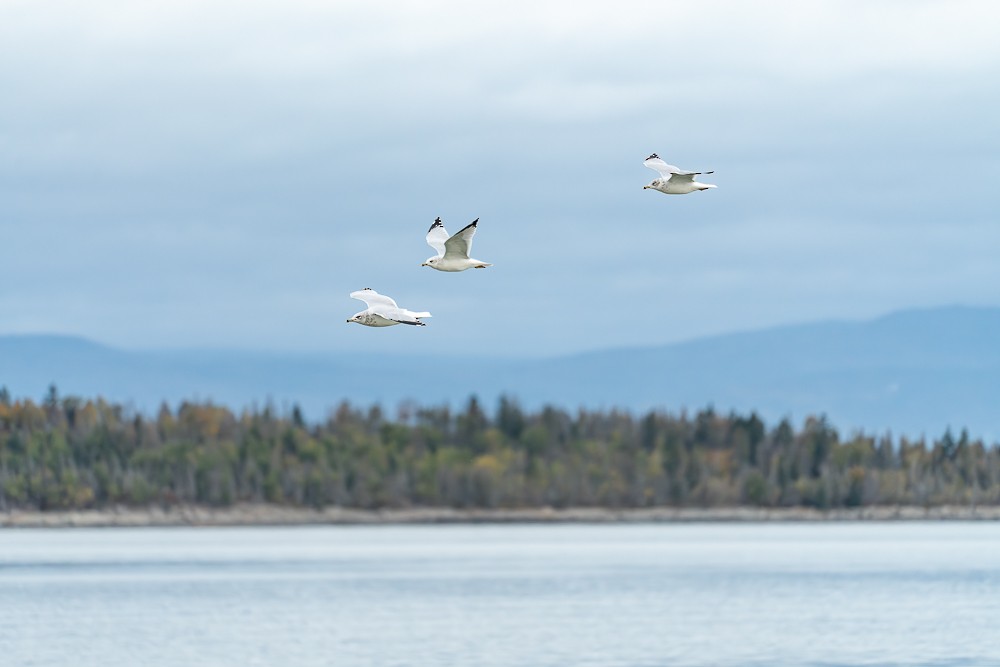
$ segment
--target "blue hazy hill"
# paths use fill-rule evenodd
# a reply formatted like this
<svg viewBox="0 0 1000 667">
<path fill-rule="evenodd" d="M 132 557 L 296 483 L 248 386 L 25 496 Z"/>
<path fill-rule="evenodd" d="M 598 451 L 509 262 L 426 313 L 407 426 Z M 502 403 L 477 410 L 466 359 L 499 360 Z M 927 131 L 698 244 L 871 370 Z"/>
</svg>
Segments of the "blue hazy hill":
<svg viewBox="0 0 1000 667">
<path fill-rule="evenodd" d="M 799 421 L 808 415 L 825 413 L 841 430 L 857 428 L 915 435 L 938 435 L 949 426 L 993 439 L 1000 438 L 1000 308 L 955 307 L 903 311 L 865 322 L 822 322 L 710 337 L 657 347 L 612 349 L 538 360 L 499 361 L 494 359 L 212 351 L 129 351 L 108 347 L 79 338 L 48 336 L 0 336 L 0 382 L 16 396 L 41 397 L 53 382 L 63 395 L 101 396 L 146 410 L 185 399 L 210 400 L 237 408 L 269 401 L 284 409 L 297 402 L 310 418 L 318 419 L 344 399 L 356 404 L 378 402 L 390 408 L 407 399 L 418 404 L 462 403 L 473 393 L 489 406 L 504 392 L 530 407 L 546 403 L 567 407 L 696 410 L 712 404 L 720 412 L 755 410 L 770 421 L 787 416 Z M 424 381 L 446 367 L 453 372 L 448 385 Z"/>
</svg>

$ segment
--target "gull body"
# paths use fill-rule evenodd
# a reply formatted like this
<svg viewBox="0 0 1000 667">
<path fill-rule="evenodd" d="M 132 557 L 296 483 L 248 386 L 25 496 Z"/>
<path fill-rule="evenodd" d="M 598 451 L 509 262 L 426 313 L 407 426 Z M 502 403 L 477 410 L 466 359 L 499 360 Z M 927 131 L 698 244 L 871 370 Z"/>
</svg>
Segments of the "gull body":
<svg viewBox="0 0 1000 667">
<path fill-rule="evenodd" d="M 716 185 L 708 184 L 695 181 L 695 176 L 703 173 L 708 174 L 714 173 L 713 171 L 699 172 L 680 170 L 678 167 L 665 163 L 655 152 L 642 163 L 647 167 L 659 173 L 661 175 L 642 189 L 652 189 L 667 194 L 684 194 L 718 187 Z"/>
<path fill-rule="evenodd" d="M 431 317 L 430 312 L 415 312 L 399 307 L 392 298 L 378 293 L 370 288 L 361 290 L 350 293 L 349 297 L 364 301 L 369 308 L 354 315 L 347 323 L 356 323 L 371 327 L 386 327 L 401 324 L 406 324 L 418 326 L 426 326 L 419 318 Z"/>
<path fill-rule="evenodd" d="M 485 268 L 493 265 L 470 257 L 472 241 L 477 228 L 478 218 L 455 234 L 450 237 L 442 224 L 439 216 L 431 226 L 426 236 L 427 242 L 438 254 L 428 259 L 420 266 L 428 266 L 440 271 L 451 272 L 458 272 L 473 268 Z"/>
</svg>

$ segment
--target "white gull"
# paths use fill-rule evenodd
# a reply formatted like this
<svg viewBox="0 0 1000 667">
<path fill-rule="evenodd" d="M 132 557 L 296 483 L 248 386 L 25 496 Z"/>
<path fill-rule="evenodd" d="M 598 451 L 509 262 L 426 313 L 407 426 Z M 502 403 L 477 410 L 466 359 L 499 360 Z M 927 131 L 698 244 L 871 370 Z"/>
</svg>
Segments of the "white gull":
<svg viewBox="0 0 1000 667">
<path fill-rule="evenodd" d="M 421 266 L 428 266 L 440 271 L 451 272 L 458 272 L 473 268 L 484 268 L 493 265 L 470 257 L 472 242 L 477 228 L 478 218 L 458 232 L 450 238 L 442 223 L 439 216 L 431 226 L 426 236 L 427 243 L 436 251 L 437 255 L 426 260 Z"/>
<path fill-rule="evenodd" d="M 667 194 L 684 194 L 718 187 L 716 185 L 708 184 L 695 181 L 695 176 L 703 173 L 708 174 L 714 173 L 713 171 L 699 172 L 682 170 L 675 166 L 665 163 L 655 152 L 642 163 L 647 167 L 657 172 L 661 175 L 642 189 L 652 189 Z"/>
<path fill-rule="evenodd" d="M 370 288 L 361 290 L 350 293 L 350 297 L 366 302 L 367 309 L 356 314 L 351 318 L 347 320 L 348 324 L 352 322 L 371 327 L 385 327 L 400 324 L 406 324 L 425 327 L 425 323 L 420 321 L 420 318 L 432 317 L 429 312 L 415 312 L 399 307 L 392 298 L 378 293 Z"/>
</svg>

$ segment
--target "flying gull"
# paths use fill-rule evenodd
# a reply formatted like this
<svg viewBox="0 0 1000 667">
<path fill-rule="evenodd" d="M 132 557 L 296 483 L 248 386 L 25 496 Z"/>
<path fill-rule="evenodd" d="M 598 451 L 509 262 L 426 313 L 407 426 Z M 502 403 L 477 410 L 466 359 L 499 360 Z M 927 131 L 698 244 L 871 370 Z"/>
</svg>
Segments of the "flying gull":
<svg viewBox="0 0 1000 667">
<path fill-rule="evenodd" d="M 470 258 L 472 241 L 477 228 L 478 218 L 450 238 L 439 216 L 431 226 L 426 236 L 427 243 L 436 251 L 437 255 L 426 260 L 421 266 L 427 266 L 444 272 L 459 272 L 471 268 L 484 268 L 493 265 L 482 261 Z"/>
<path fill-rule="evenodd" d="M 425 327 L 425 323 L 420 321 L 420 318 L 432 317 L 429 312 L 415 312 L 398 307 L 395 301 L 389 297 L 378 293 L 370 288 L 366 288 L 362 290 L 350 293 L 350 297 L 365 302 L 368 308 L 356 314 L 346 322 L 353 322 L 372 327 L 384 327 L 405 324 Z"/>
<path fill-rule="evenodd" d="M 713 171 L 699 172 L 681 170 L 677 167 L 666 163 L 654 152 L 642 163 L 647 167 L 657 172 L 661 175 L 642 189 L 653 189 L 666 194 L 685 194 L 717 187 L 716 185 L 701 183 L 694 180 L 695 176 L 703 173 L 708 174 L 714 173 Z"/>
</svg>

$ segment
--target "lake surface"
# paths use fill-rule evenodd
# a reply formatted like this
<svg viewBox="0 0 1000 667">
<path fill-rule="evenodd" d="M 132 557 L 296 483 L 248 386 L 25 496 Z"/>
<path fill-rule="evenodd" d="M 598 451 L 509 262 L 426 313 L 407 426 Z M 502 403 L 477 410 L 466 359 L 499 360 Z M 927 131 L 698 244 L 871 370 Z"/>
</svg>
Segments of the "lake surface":
<svg viewBox="0 0 1000 667">
<path fill-rule="evenodd" d="M 1000 665 L 1000 523 L 822 523 L 818 524 L 511 525 L 342 527 L 111 529 L 0 529 L 0 664 L 4 666 L 290 666 L 651 666 L 914 665 L 933 667 Z"/>
</svg>

